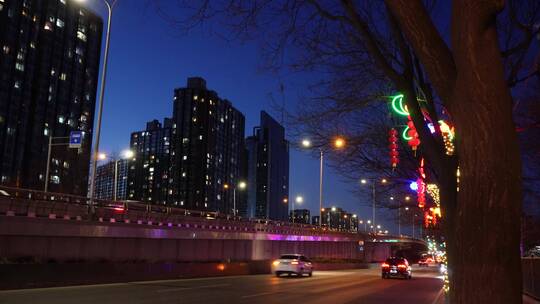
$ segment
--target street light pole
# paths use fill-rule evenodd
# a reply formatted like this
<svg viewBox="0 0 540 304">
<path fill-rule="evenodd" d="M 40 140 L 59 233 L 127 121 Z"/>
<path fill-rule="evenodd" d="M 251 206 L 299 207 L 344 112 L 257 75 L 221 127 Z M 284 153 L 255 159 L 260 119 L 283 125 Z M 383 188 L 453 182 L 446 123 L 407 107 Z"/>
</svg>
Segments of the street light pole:
<svg viewBox="0 0 540 304">
<path fill-rule="evenodd" d="M 401 211 L 400 213 L 401 208 L 401 205 L 399 199 L 398 201 L 398 235 L 401 236 L 401 222 L 400 217 Z"/>
<path fill-rule="evenodd" d="M 107 7 L 108 11 L 108 15 L 106 35 L 104 56 L 103 67 L 101 77 L 101 82 L 99 98 L 98 105 L 98 113 L 93 150 L 91 158 L 92 164 L 91 172 L 90 193 L 91 214 L 95 212 L 93 200 L 94 200 L 94 192 L 96 180 L 96 174 L 100 140 L 101 126 L 103 107 L 103 101 L 105 89 L 107 71 L 107 67 L 109 50 L 111 27 L 112 13 L 113 8 L 117 0 L 112 0 L 112 4 L 107 0 L 103 0 Z"/>
<path fill-rule="evenodd" d="M 115 159 L 114 162 L 114 182 L 113 197 L 113 201 L 117 201 L 117 196 L 118 178 L 118 159 Z"/>
<path fill-rule="evenodd" d="M 320 155 L 320 171 L 319 178 L 320 176 L 319 187 L 319 210 L 320 214 L 319 219 L 319 225 L 322 229 L 322 218 L 323 198 L 323 150 L 321 149 L 319 149 Z"/>
<path fill-rule="evenodd" d="M 44 188 L 44 192 L 47 193 L 48 191 L 49 178 L 50 170 L 50 164 L 52 141 L 53 138 L 52 135 L 49 136 L 48 147 L 47 161 L 46 168 L 45 183 Z"/>
<path fill-rule="evenodd" d="M 372 181 L 372 222 L 374 227 L 375 225 L 375 206 L 376 202 L 375 199 L 375 181 Z"/>
<path fill-rule="evenodd" d="M 236 184 L 233 188 L 233 217 L 236 217 Z"/>
<path fill-rule="evenodd" d="M 46 171 L 44 189 L 44 193 L 48 192 L 50 176 L 50 164 L 51 160 L 52 148 L 54 146 L 67 146 L 70 144 L 68 143 L 59 143 L 53 144 L 53 139 L 69 139 L 69 137 L 54 137 L 51 135 L 49 136 L 48 145 L 48 151 L 47 156 Z"/>
</svg>

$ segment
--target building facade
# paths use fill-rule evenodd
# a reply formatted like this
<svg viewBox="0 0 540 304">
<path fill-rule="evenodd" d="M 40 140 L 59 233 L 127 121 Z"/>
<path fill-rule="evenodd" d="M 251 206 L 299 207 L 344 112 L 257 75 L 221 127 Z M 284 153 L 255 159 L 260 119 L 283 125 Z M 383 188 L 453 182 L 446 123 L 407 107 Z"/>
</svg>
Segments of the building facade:
<svg viewBox="0 0 540 304">
<path fill-rule="evenodd" d="M 171 142 L 173 131 L 173 121 L 169 118 L 165 118 L 163 124 L 156 120 L 148 122 L 145 130 L 132 133 L 130 143 L 130 149 L 133 153 L 133 158 L 129 159 L 128 182 L 128 194 L 127 199 L 153 203 L 158 204 L 169 204 L 173 197 L 173 192 L 171 176 L 171 154 L 174 153 L 171 149 Z"/>
<path fill-rule="evenodd" d="M 288 143 L 285 138 L 285 132 L 284 127 L 277 122 L 266 112 L 262 111 L 260 118 L 260 126 L 254 129 L 254 134 L 246 139 L 246 146 L 248 153 L 248 184 L 252 186 L 248 189 L 248 201 L 247 216 L 257 218 L 288 221 L 289 173 L 289 150 Z"/>
<path fill-rule="evenodd" d="M 113 200 L 115 195 L 114 187 L 116 183 L 116 200 L 127 200 L 127 187 L 128 165 L 128 159 L 120 159 L 118 160 L 114 160 L 98 166 L 96 170 L 96 180 L 94 197 L 98 199 Z"/>
<path fill-rule="evenodd" d="M 208 89 L 203 78 L 193 77 L 188 79 L 186 88 L 177 88 L 174 93 L 174 107 L 173 111 L 174 131 L 174 152 L 172 156 L 173 188 L 173 199 L 171 203 L 187 209 L 217 211 L 232 215 L 235 206 L 238 211 L 245 203 L 245 197 L 236 186 L 245 179 L 245 150 L 244 143 L 245 119 L 242 113 L 233 107 L 230 101 L 220 98 L 216 92 Z"/>
<path fill-rule="evenodd" d="M 188 78 L 187 87 L 174 89 L 173 117 L 165 120 L 163 126 L 157 121 L 149 122 L 146 130 L 133 133 L 131 137 L 131 148 L 135 155 L 130 164 L 128 181 L 129 199 L 169 205 L 192 210 L 215 211 L 233 215 L 235 208 L 238 215 L 246 208 L 246 192 L 237 185 L 246 180 L 246 157 L 244 140 L 245 120 L 243 114 L 234 108 L 230 101 L 220 98 L 216 92 L 207 89 L 205 80 L 198 77 Z"/>
<path fill-rule="evenodd" d="M 290 222 L 306 224 L 310 224 L 310 210 L 306 209 L 294 209 L 296 210 L 291 210 L 289 214 L 289 220 Z"/>
<path fill-rule="evenodd" d="M 322 227 L 328 227 L 335 230 L 358 232 L 358 220 L 357 216 L 346 211 L 341 208 L 335 207 L 329 208 L 322 208 Z M 318 225 L 319 221 L 319 216 L 314 216 L 312 222 L 313 224 Z"/>
<path fill-rule="evenodd" d="M 1 0 L 0 5 L 0 181 L 3 185 L 44 190 L 49 136 L 54 138 L 50 164 L 49 191 L 86 195 L 87 189 L 92 131 L 100 57 L 102 30 L 102 19 L 74 1 L 58 0 Z M 81 149 L 69 149 L 65 144 L 71 131 L 83 131 L 83 143 Z"/>
</svg>

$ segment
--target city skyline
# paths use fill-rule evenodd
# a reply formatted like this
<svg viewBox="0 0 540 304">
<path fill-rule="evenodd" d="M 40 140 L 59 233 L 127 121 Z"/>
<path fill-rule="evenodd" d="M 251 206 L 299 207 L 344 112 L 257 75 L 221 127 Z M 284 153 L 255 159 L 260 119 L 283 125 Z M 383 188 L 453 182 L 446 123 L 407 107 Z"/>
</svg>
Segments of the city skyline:
<svg viewBox="0 0 540 304">
<path fill-rule="evenodd" d="M 119 1 L 113 18 L 108 85 L 105 97 L 104 116 L 101 149 L 106 153 L 123 150 L 129 147 L 129 134 L 150 120 L 168 116 L 170 111 L 171 89 L 182 85 L 186 78 L 196 75 L 202 76 L 211 83 L 213 89 L 234 101 L 235 106 L 246 116 L 246 135 L 250 134 L 253 127 L 258 126 L 259 110 L 266 110 L 280 120 L 281 115 L 275 113 L 273 103 L 282 100 L 280 85 L 284 85 L 284 98 L 291 106 L 287 108 L 292 111 L 297 101 L 305 93 L 303 89 L 312 76 L 304 75 L 299 80 L 285 75 L 276 77 L 269 72 L 261 71 L 261 51 L 256 43 L 241 45 L 226 41 L 208 30 L 202 29 L 193 29 L 194 34 L 183 36 L 177 30 L 156 14 L 153 6 L 147 7 L 144 3 L 136 2 L 129 6 Z M 318 180 L 304 178 L 304 176 L 318 176 L 318 160 L 307 151 L 291 149 L 290 158 L 290 195 L 303 194 L 307 200 L 305 206 L 314 212 L 318 210 L 318 187 Z M 324 194 L 325 205 L 340 205 L 366 218 L 371 214 L 369 208 L 370 200 L 368 196 L 361 198 L 351 192 L 356 185 L 346 183 L 331 169 L 326 167 Z M 89 2 L 93 9 L 103 13 L 103 6 Z M 134 61 L 140 61 L 140 68 L 133 68 Z M 130 109 L 130 116 L 122 114 L 126 108 Z M 112 123 L 118 117 L 122 117 L 122 123 Z M 167 48 L 156 48 L 155 45 L 167 45 Z M 144 41 L 144 45 L 135 46 Z"/>
</svg>

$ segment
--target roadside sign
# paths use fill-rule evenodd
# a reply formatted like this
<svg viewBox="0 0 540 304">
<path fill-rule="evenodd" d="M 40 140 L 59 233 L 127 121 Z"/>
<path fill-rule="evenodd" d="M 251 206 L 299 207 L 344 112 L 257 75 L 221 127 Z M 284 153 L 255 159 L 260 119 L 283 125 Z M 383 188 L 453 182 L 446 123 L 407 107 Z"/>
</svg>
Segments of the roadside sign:
<svg viewBox="0 0 540 304">
<path fill-rule="evenodd" d="M 70 132 L 69 141 L 69 148 L 81 148 L 82 144 L 82 131 L 72 131 Z"/>
</svg>

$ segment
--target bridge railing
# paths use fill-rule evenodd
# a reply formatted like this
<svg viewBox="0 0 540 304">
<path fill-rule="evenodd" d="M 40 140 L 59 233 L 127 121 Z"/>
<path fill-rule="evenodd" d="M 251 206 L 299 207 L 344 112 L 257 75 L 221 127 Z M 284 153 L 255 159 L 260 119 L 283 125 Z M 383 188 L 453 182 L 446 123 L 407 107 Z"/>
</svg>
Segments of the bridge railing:
<svg viewBox="0 0 540 304">
<path fill-rule="evenodd" d="M 151 204 L 135 201 L 115 201 L 95 199 L 91 203 L 90 198 L 60 193 L 49 193 L 33 190 L 0 186 L 0 215 L 39 217 L 81 220 L 94 220 L 98 221 L 132 223 L 152 225 L 183 227 L 188 228 L 231 230 L 255 232 L 259 231 L 268 233 L 314 235 L 319 234 L 354 235 L 358 236 L 356 231 L 340 231 L 303 223 L 293 223 L 263 219 L 250 219 L 239 217 L 235 217 L 217 212 L 199 211 Z M 90 213 L 94 205 L 94 214 Z"/>
</svg>

